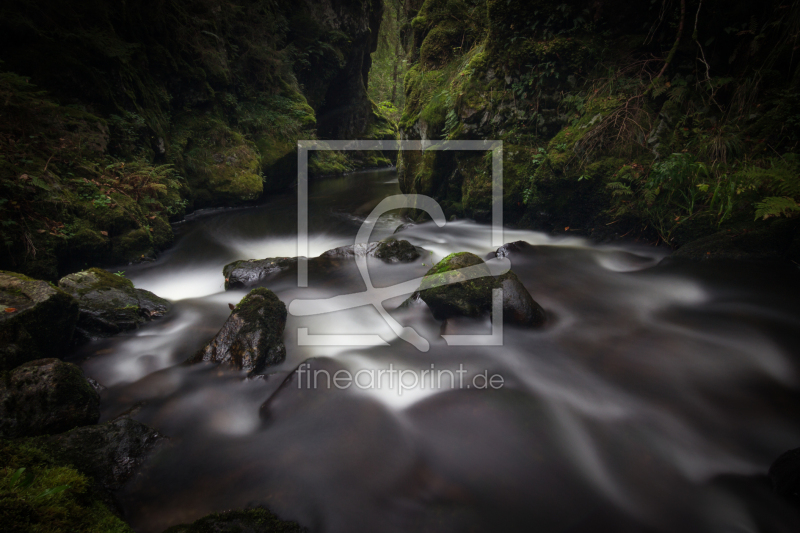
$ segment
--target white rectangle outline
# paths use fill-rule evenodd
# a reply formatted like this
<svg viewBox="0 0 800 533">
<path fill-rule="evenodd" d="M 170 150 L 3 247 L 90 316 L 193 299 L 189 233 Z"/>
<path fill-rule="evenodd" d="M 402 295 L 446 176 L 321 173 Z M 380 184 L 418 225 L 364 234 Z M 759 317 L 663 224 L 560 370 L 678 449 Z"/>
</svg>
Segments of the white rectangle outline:
<svg viewBox="0 0 800 533">
<path fill-rule="evenodd" d="M 472 141 L 466 140 L 445 140 L 439 141 L 417 140 L 299 140 L 298 144 L 298 238 L 297 242 L 298 272 L 298 288 L 308 288 L 308 267 L 307 260 L 309 253 L 308 228 L 308 152 L 314 150 L 327 151 L 418 151 L 433 150 L 472 151 L 492 151 L 492 247 L 499 247 L 503 245 L 503 141 L 497 140 Z"/>
</svg>

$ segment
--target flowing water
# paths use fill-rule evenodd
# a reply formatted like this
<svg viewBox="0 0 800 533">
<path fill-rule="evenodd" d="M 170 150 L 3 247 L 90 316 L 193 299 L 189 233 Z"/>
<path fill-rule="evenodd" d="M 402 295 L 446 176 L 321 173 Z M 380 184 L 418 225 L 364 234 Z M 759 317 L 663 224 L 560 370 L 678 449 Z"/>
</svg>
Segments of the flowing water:
<svg viewBox="0 0 800 533">
<path fill-rule="evenodd" d="M 800 446 L 800 400 L 798 378 L 800 315 L 798 272 L 793 266 L 738 263 L 681 264 L 664 258 L 665 252 L 645 246 L 598 246 L 577 238 L 556 238 L 539 233 L 505 229 L 505 242 L 523 240 L 535 246 L 510 256 L 512 268 L 550 317 L 544 329 L 503 328 L 503 346 L 448 346 L 441 335 L 491 334 L 491 320 L 453 320 L 441 325 L 424 305 L 399 308 L 403 295 L 384 303 L 393 317 L 431 341 L 426 353 L 398 338 L 372 306 L 315 316 L 289 317 L 285 335 L 288 358 L 265 379 L 245 379 L 245 374 L 212 365 L 187 366 L 180 364 L 214 336 L 246 291 L 224 291 L 222 267 L 233 260 L 297 255 L 296 197 L 286 194 L 258 207 L 196 214 L 178 227 L 176 245 L 156 262 L 126 269 L 134 283 L 174 302 L 169 316 L 128 335 L 90 344 L 80 354 L 85 373 L 107 387 L 102 399 L 104 421 L 126 412 L 170 437 L 120 495 L 127 518 L 138 532 L 157 532 L 215 511 L 264 504 L 282 517 L 324 532 L 589 531 L 799 531 L 800 521 L 758 477 L 781 452 Z M 360 173 L 312 184 L 310 203 L 310 256 L 351 243 L 366 215 L 385 197 L 399 193 L 396 174 L 389 170 Z M 467 221 L 452 221 L 441 229 L 431 222 L 408 227 L 397 235 L 428 251 L 410 265 L 369 261 L 374 286 L 385 287 L 422 276 L 435 261 L 452 252 L 470 251 L 483 256 L 492 251 L 490 227 Z M 365 285 L 353 263 L 331 273 L 310 273 L 309 288 L 299 289 L 295 275 L 279 276 L 266 284 L 286 303 L 365 291 Z M 291 371 L 313 357 L 307 369 L 360 371 L 407 370 L 402 387 L 384 374 L 376 383 L 363 373 L 361 386 L 303 388 Z M 313 335 L 377 334 L 385 341 L 376 346 L 298 346 L 298 327 Z M 372 238 L 389 236 L 404 220 L 394 214 L 382 218 Z M 497 379 L 487 388 L 483 375 Z"/>
</svg>

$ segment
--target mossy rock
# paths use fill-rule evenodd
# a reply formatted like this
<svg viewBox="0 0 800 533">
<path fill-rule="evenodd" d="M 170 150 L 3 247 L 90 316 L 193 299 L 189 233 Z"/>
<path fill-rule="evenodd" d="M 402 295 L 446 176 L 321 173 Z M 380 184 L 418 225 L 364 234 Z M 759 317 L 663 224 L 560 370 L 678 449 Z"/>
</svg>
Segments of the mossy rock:
<svg viewBox="0 0 800 533">
<path fill-rule="evenodd" d="M 7 438 L 25 437 L 64 432 L 78 426 L 82 426 L 96 423 L 100 417 L 99 405 L 100 399 L 98 394 L 85 378 L 80 368 L 73 364 L 54 359 L 41 359 L 26 363 L 10 372 L 0 384 L 0 437 Z"/>
<path fill-rule="evenodd" d="M 265 288 L 256 288 L 249 292 L 233 310 L 230 316 L 214 339 L 189 360 L 192 363 L 206 362 L 225 363 L 233 368 L 246 371 L 251 375 L 262 372 L 266 367 L 279 364 L 285 360 L 286 352 L 283 337 L 287 316 L 286 306 L 273 292 Z"/>
<path fill-rule="evenodd" d="M 674 252 L 672 257 L 698 261 L 712 259 L 765 260 L 786 259 L 793 258 L 793 247 L 800 233 L 800 221 L 789 219 L 776 219 L 768 221 L 762 221 L 737 224 L 732 227 L 687 243 Z"/>
<path fill-rule="evenodd" d="M 154 257 L 153 240 L 152 232 L 150 232 L 144 228 L 139 228 L 127 232 L 112 239 L 112 246 L 113 256 L 117 261 L 131 263 L 140 262 Z"/>
<path fill-rule="evenodd" d="M 12 272 L 0 271 L 0 305 L 3 311 L 0 315 L 0 370 L 8 370 L 26 362 L 47 357 L 62 357 L 70 345 L 78 318 L 78 304 L 72 296 L 47 282 L 36 280 Z"/>
<path fill-rule="evenodd" d="M 0 440 L 0 486 L 5 487 L 0 493 L 0 523 L 4 532 L 13 533 L 19 532 L 64 533 L 82 532 L 101 533 L 133 533 L 128 525 L 112 512 L 105 502 L 106 498 L 96 490 L 94 480 L 67 463 L 55 459 L 51 453 L 35 444 L 35 439 Z M 20 469 L 24 469 L 16 484 L 12 484 L 11 480 Z M 42 495 L 53 489 L 57 491 L 47 496 Z M 66 486 L 66 490 L 59 489 Z"/>
<path fill-rule="evenodd" d="M 266 508 L 243 509 L 212 514 L 202 518 L 189 525 L 179 525 L 168 528 L 164 533 L 303 533 L 309 531 L 294 522 L 283 521 Z"/>
<path fill-rule="evenodd" d="M 503 320 L 508 323 L 525 326 L 542 325 L 546 317 L 544 310 L 533 299 L 514 273 L 510 271 L 498 277 L 493 277 L 488 267 L 482 259 L 474 254 L 466 252 L 450 254 L 427 272 L 418 291 L 409 299 L 408 303 L 418 300 L 424 301 L 438 320 L 461 316 L 476 318 L 492 312 L 493 289 L 503 288 Z M 471 276 L 466 274 L 462 269 L 470 269 Z"/>
<path fill-rule="evenodd" d="M 38 447 L 47 451 L 60 463 L 69 465 L 95 480 L 100 488 L 106 491 L 118 490 L 130 479 L 134 476 L 138 469 L 150 455 L 165 439 L 158 431 L 140 422 L 127 418 L 120 418 L 106 423 L 79 427 L 60 434 L 35 438 L 31 441 Z"/>
<path fill-rule="evenodd" d="M 78 303 L 80 314 L 77 325 L 77 332 L 83 340 L 95 339 L 114 335 L 124 331 L 135 329 L 145 322 L 165 315 L 171 307 L 169 302 L 148 291 L 135 288 L 131 281 L 98 268 L 94 268 L 69 275 L 59 280 L 59 287 L 74 297 Z"/>
</svg>

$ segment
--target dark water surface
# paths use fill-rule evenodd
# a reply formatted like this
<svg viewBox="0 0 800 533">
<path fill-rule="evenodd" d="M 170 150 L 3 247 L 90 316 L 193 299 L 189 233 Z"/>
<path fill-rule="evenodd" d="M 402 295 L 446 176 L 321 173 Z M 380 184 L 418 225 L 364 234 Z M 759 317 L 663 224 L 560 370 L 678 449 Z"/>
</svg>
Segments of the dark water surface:
<svg viewBox="0 0 800 533">
<path fill-rule="evenodd" d="M 245 380 L 243 374 L 207 365 L 190 367 L 179 364 L 214 336 L 245 291 L 224 292 L 221 268 L 232 260 L 296 255 L 296 197 L 287 194 L 259 207 L 197 215 L 181 225 L 175 247 L 156 262 L 126 270 L 134 283 L 174 302 L 172 314 L 129 335 L 91 344 L 84 352 L 84 372 L 109 388 L 103 395 L 103 420 L 127 411 L 171 438 L 121 494 L 127 518 L 138 532 L 157 532 L 215 511 L 263 503 L 283 517 L 324 532 L 479 531 L 597 532 L 602 531 L 800 531 L 800 521 L 758 477 L 780 453 L 800 445 L 800 398 L 798 380 L 800 321 L 800 277 L 795 267 L 728 263 L 685 265 L 663 260 L 664 252 L 646 247 L 593 245 L 578 238 L 558 239 L 536 232 L 506 230 L 505 242 L 524 240 L 536 246 L 510 257 L 513 270 L 552 318 L 544 329 L 504 328 L 503 346 L 447 346 L 441 334 L 489 334 L 490 319 L 436 322 L 425 306 L 397 309 L 404 296 L 384 305 L 402 325 L 412 326 L 432 344 L 426 353 L 397 338 L 373 307 L 363 307 L 314 317 L 289 317 L 286 333 L 287 360 L 265 379 Z M 311 185 L 311 257 L 352 242 L 362 221 L 382 198 L 399 192 L 394 171 L 360 173 Z M 359 370 L 368 369 L 464 369 L 464 384 L 483 372 L 504 377 L 503 387 L 494 391 L 425 382 L 404 390 L 383 380 L 380 387 L 308 390 L 284 381 L 299 364 L 317 356 L 312 368 Z M 430 222 L 402 230 L 401 237 L 432 252 L 413 264 L 369 263 L 374 285 L 387 286 L 419 277 L 439 258 L 458 250 L 484 255 L 492 250 L 490 227 L 459 220 L 440 228 Z M 311 272 L 309 289 L 298 289 L 294 276 L 277 277 L 268 284 L 284 301 L 325 298 L 365 290 L 353 264 L 323 277 Z M 298 346 L 298 327 L 312 334 L 379 334 L 387 346 L 357 347 Z M 383 217 L 373 239 L 385 237 L 404 221 L 398 216 Z"/>
</svg>

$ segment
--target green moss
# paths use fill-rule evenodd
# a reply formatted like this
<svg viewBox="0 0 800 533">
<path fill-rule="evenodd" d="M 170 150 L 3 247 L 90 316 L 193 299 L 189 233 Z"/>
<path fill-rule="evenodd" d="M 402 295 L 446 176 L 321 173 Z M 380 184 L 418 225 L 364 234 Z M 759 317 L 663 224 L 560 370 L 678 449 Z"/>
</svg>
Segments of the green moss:
<svg viewBox="0 0 800 533">
<path fill-rule="evenodd" d="M 257 288 L 252 290 L 238 303 L 233 312 L 242 317 L 247 327 L 255 328 L 259 326 L 264 316 L 271 317 L 279 317 L 280 320 L 285 323 L 287 312 L 285 304 L 278 298 L 273 291 L 265 288 Z M 240 333 L 246 333 L 251 330 L 243 328 Z"/>
<path fill-rule="evenodd" d="M 55 461 L 51 455 L 34 445 L 28 440 L 0 440 L 0 463 L 4 465 L 0 472 L 0 521 L 5 531 L 13 532 L 50 533 L 70 533 L 78 531 L 92 533 L 131 533 L 130 528 L 107 508 L 93 489 L 93 481 L 73 468 Z M 25 468 L 23 475 L 15 484 L 11 483 L 12 478 L 20 468 Z M 69 488 L 46 496 L 47 491 L 65 486 Z M 28 472 L 33 475 L 32 483 L 22 482 Z"/>
<path fill-rule="evenodd" d="M 425 38 L 420 49 L 420 63 L 425 69 L 432 70 L 440 69 L 453 58 L 455 54 L 455 50 L 460 48 L 460 44 L 463 40 L 466 29 L 462 24 L 452 20 L 445 20 L 431 30 Z"/>
<path fill-rule="evenodd" d="M 294 522 L 281 521 L 276 515 L 264 508 L 251 509 L 213 514 L 200 519 L 192 524 L 175 526 L 168 529 L 163 533 L 232 533 L 244 531 L 257 531 L 265 533 L 300 533 L 306 530 Z"/>
</svg>

